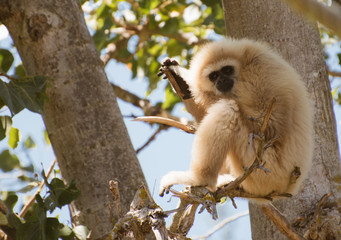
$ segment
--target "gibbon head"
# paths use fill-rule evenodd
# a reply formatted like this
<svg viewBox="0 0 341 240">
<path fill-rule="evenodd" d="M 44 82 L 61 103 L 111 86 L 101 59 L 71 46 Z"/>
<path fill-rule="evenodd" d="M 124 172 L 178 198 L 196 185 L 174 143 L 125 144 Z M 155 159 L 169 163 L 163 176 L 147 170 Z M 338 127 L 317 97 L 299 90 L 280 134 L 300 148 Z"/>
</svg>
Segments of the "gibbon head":
<svg viewBox="0 0 341 240">
<path fill-rule="evenodd" d="M 232 39 L 224 39 L 219 41 L 207 43 L 196 53 L 191 62 L 189 71 L 188 82 L 195 101 L 202 104 L 209 104 L 222 97 L 227 97 L 235 95 L 235 90 L 241 70 L 246 65 L 255 58 L 254 46 L 258 44 L 254 41 L 245 39 L 236 41 Z"/>
</svg>

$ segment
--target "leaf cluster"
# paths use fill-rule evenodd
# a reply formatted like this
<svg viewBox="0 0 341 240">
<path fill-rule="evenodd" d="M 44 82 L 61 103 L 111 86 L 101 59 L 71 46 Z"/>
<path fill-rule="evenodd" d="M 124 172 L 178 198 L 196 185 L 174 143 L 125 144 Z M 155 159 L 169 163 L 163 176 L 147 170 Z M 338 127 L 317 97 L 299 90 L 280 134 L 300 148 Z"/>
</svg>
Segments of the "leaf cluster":
<svg viewBox="0 0 341 240">
<path fill-rule="evenodd" d="M 166 1 L 148 0 L 135 1 L 131 0 L 123 1 L 94 1 L 94 4 L 88 1 L 84 1 L 83 9 L 89 9 L 85 14 L 87 21 L 93 32 L 93 38 L 97 48 L 102 54 L 102 59 L 105 64 L 112 59 L 125 64 L 132 72 L 132 79 L 141 78 L 145 78 L 149 82 L 147 95 L 155 89 L 161 79 L 157 75 L 160 65 L 160 61 L 167 56 L 176 58 L 185 66 L 191 58 L 196 46 L 203 42 L 211 35 L 217 35 L 224 34 L 224 25 L 223 14 L 220 1 L 216 0 L 199 2 L 200 1 L 170 0 Z M 165 100 L 162 104 L 163 109 L 172 110 L 175 104 L 179 102 L 179 98 L 174 93 L 168 84 L 165 90 Z"/>
<path fill-rule="evenodd" d="M 16 239 L 48 240 L 61 239 L 67 240 L 72 239 L 86 239 L 88 232 L 87 228 L 83 226 L 79 226 L 72 228 L 59 222 L 58 218 L 54 217 L 47 217 L 48 212 L 52 213 L 57 207 L 59 208 L 70 203 L 80 196 L 80 192 L 77 188 L 74 181 L 71 182 L 69 186 L 66 186 L 63 181 L 55 177 L 51 182 L 46 184 L 49 190 L 47 194 L 44 198 L 39 194 L 35 195 L 36 201 L 22 220 L 13 210 L 13 209 L 19 197 L 13 192 L 6 192 L 5 196 L 3 201 L 7 208 L 6 219 L 3 212 L 0 212 L 0 219 L 6 220 L 1 224 L 16 230 Z M 47 183 L 46 176 L 44 178 Z"/>
</svg>

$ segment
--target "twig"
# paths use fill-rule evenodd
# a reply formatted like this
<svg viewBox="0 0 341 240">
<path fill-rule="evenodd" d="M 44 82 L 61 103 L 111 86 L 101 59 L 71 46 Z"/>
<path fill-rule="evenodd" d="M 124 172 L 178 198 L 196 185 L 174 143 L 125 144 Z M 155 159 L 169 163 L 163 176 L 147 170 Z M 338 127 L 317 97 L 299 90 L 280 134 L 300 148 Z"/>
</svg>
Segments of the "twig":
<svg viewBox="0 0 341 240">
<path fill-rule="evenodd" d="M 114 84 L 111 84 L 116 96 L 122 100 L 126 102 L 130 103 L 136 107 L 141 108 L 145 115 L 148 116 L 157 116 L 166 118 L 171 119 L 176 121 L 180 121 L 180 118 L 173 115 L 170 112 L 163 109 L 159 106 L 155 106 L 151 104 L 149 100 L 141 98 L 133 93 L 130 92 Z"/>
<path fill-rule="evenodd" d="M 311 225 L 309 229 L 304 235 L 305 238 L 310 239 L 314 239 L 316 238 L 311 238 L 311 236 L 318 236 L 318 228 L 321 223 L 320 219 L 320 215 L 328 199 L 331 195 L 331 193 L 327 193 L 329 194 L 324 194 L 318 202 L 314 213 Z"/>
<path fill-rule="evenodd" d="M 337 35 L 341 38 L 341 14 L 340 16 L 341 9 L 340 5 L 335 3 L 330 7 L 328 7 L 315 0 L 286 0 L 284 1 L 297 11 L 304 14 L 307 17 L 315 21 L 318 21 L 324 25 L 332 30 Z"/>
<path fill-rule="evenodd" d="M 136 150 L 136 154 L 137 154 L 146 147 L 154 140 L 155 140 L 156 136 L 164 129 L 160 127 L 155 131 L 155 132 L 148 140 L 145 144 Z"/>
<path fill-rule="evenodd" d="M 111 217 L 110 219 L 112 223 L 114 222 L 113 220 L 117 221 L 121 216 L 122 218 L 122 212 L 120 200 L 120 194 L 118 184 L 118 182 L 113 180 L 110 180 L 109 183 L 109 187 L 111 194 L 113 202 L 114 213 Z M 112 211 L 111 212 L 112 214 Z"/>
<path fill-rule="evenodd" d="M 236 220 L 244 216 L 245 216 L 249 215 L 249 211 L 243 211 L 245 212 L 241 212 L 233 216 L 229 217 L 225 219 L 221 222 L 212 228 L 207 234 L 200 236 L 196 237 L 192 237 L 192 239 L 204 239 L 208 238 L 213 234 L 215 233 L 222 228 L 227 224 Z"/>
<path fill-rule="evenodd" d="M 19 215 L 20 218 L 23 218 L 26 214 L 29 209 L 33 204 L 35 200 L 35 196 L 40 193 L 45 183 L 45 180 L 43 180 L 40 185 L 38 189 L 34 195 L 29 199 L 28 203 L 25 204 L 22 209 Z M 46 174 L 46 180 L 49 177 L 57 161 L 57 159 L 55 159 L 48 170 Z"/>
<path fill-rule="evenodd" d="M 294 231 L 290 224 L 287 220 L 281 213 L 280 211 L 271 204 L 263 204 L 265 205 L 260 205 L 261 210 L 269 217 L 276 226 L 280 232 L 284 234 L 287 237 L 292 240 L 304 240 L 304 238 L 302 237 Z"/>
<path fill-rule="evenodd" d="M 133 120 L 134 121 L 142 121 L 150 123 L 156 123 L 163 124 L 177 128 L 182 130 L 188 133 L 195 133 L 196 130 L 194 126 L 188 124 L 184 124 L 178 121 L 173 120 L 168 118 L 152 116 L 147 116 L 149 117 L 139 117 Z"/>
<path fill-rule="evenodd" d="M 334 77 L 341 77 L 341 72 L 337 71 L 332 71 L 328 66 L 328 71 L 329 75 L 333 76 Z"/>
<path fill-rule="evenodd" d="M 276 100 L 272 98 L 270 105 L 262 123 L 259 135 L 259 145 L 258 147 L 256 156 L 254 161 L 251 166 L 246 169 L 242 175 L 241 175 L 233 181 L 229 183 L 226 187 L 218 189 L 214 194 L 216 199 L 219 199 L 225 196 L 231 196 L 230 192 L 234 189 L 237 189 L 246 178 L 256 169 L 262 167 L 261 165 L 262 159 L 263 154 L 266 149 L 265 146 L 267 147 L 269 145 L 265 144 L 265 139 L 264 134 L 270 118 L 273 108 L 274 104 Z M 270 142 L 275 142 L 272 140 L 270 140 Z"/>
</svg>

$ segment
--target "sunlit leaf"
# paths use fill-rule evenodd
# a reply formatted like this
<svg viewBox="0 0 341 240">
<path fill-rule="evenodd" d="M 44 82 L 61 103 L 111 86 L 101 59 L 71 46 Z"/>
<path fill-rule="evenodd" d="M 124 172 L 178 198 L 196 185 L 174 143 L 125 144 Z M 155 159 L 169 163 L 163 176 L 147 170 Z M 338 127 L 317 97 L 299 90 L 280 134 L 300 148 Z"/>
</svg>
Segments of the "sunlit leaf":
<svg viewBox="0 0 341 240">
<path fill-rule="evenodd" d="M 72 231 L 73 231 L 76 237 L 80 240 L 86 240 L 89 233 L 89 229 L 85 226 L 81 225 L 74 227 Z"/>
<path fill-rule="evenodd" d="M 10 148 L 15 149 L 18 145 L 19 140 L 20 142 L 19 130 L 17 128 L 11 127 L 9 134 L 9 138 L 8 143 L 9 147 L 12 147 Z"/>
<path fill-rule="evenodd" d="M 51 144 L 50 141 L 48 134 L 46 130 L 44 130 L 44 137 L 45 141 L 48 146 Z"/>
<path fill-rule="evenodd" d="M 4 172 L 8 172 L 14 169 L 15 168 L 20 166 L 20 162 L 17 156 L 13 154 L 10 153 L 8 149 L 6 150 L 4 150 L 0 155 L 0 170 L 1 168 Z"/>
</svg>

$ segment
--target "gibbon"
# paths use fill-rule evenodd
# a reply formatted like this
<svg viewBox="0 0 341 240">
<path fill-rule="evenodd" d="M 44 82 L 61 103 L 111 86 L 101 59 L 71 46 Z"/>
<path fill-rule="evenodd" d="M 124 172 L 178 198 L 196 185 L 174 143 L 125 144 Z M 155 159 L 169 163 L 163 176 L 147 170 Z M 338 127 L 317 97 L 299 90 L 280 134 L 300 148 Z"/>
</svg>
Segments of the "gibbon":
<svg viewBox="0 0 341 240">
<path fill-rule="evenodd" d="M 160 184 L 160 196 L 173 185 L 180 184 L 195 186 L 205 186 L 212 191 L 236 178 L 242 174 L 245 167 L 249 167 L 255 160 L 257 145 L 257 140 L 250 143 L 249 138 L 250 134 L 255 134 L 259 126 L 256 119 L 263 119 L 270 105 L 272 99 L 276 99 L 265 133 L 266 141 L 279 137 L 270 147 L 265 150 L 262 159 L 264 166 L 268 171 L 261 169 L 256 169 L 242 182 L 241 186 L 246 192 L 259 196 L 266 196 L 274 192 L 281 194 L 294 194 L 308 173 L 312 161 L 313 143 L 313 112 L 306 88 L 297 72 L 277 53 L 264 43 L 247 39 L 236 40 L 230 39 L 224 39 L 220 41 L 208 43 L 201 48 L 191 61 L 189 70 L 181 67 L 176 61 L 168 59 L 164 65 L 181 76 L 189 86 L 189 90 L 197 105 L 205 110 L 205 114 L 199 125 L 194 138 L 190 170 L 185 172 L 173 171 L 163 177 Z M 300 174 L 296 181 L 292 181 L 292 173 Z"/>
</svg>

